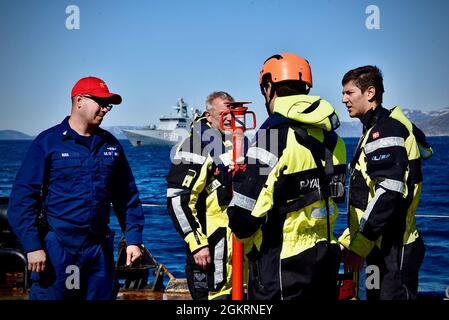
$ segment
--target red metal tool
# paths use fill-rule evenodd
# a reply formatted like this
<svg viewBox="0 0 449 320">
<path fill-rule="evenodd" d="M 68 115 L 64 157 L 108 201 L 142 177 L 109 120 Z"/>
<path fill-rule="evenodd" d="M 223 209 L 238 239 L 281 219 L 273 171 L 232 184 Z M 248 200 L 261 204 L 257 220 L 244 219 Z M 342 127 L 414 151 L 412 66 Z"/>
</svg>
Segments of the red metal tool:
<svg viewBox="0 0 449 320">
<path fill-rule="evenodd" d="M 244 104 L 247 104 L 251 102 L 228 102 L 228 109 L 220 114 L 220 125 L 222 130 L 228 131 L 232 131 L 233 154 L 234 170 L 233 175 L 240 170 L 245 170 L 245 164 L 238 164 L 237 159 L 244 157 L 244 134 L 246 130 L 255 129 L 256 123 L 256 117 L 254 112 L 248 111 Z M 243 245 L 233 234 L 232 255 L 232 300 L 243 300 Z M 252 126 L 248 127 L 246 122 L 247 116 L 249 114 L 252 118 Z"/>
</svg>

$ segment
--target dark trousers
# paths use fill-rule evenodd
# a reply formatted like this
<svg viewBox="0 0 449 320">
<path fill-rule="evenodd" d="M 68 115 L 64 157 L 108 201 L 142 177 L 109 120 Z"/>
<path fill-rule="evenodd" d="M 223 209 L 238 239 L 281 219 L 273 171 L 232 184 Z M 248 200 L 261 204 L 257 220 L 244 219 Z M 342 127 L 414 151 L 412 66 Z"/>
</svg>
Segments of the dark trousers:
<svg viewBox="0 0 449 320">
<path fill-rule="evenodd" d="M 417 298 L 418 284 L 418 278 L 419 270 L 423 261 L 425 252 L 425 247 L 422 239 L 420 236 L 416 241 L 405 246 L 390 246 L 386 249 L 381 250 L 376 246 L 366 259 L 366 265 L 375 265 L 379 267 L 380 273 L 380 289 L 366 289 L 367 300 L 414 300 Z"/>
<path fill-rule="evenodd" d="M 45 240 L 47 259 L 47 268 L 42 272 L 37 273 L 33 272 L 31 276 L 32 283 L 29 300 L 111 300 L 115 299 L 118 292 L 118 286 L 114 276 L 113 237 L 97 242 L 86 242 L 76 255 L 67 251 L 57 238 L 54 232 L 51 231 L 46 235 Z"/>
<path fill-rule="evenodd" d="M 250 262 L 249 272 L 248 295 L 248 300 L 299 300 L 336 301 L 338 297 L 337 278 L 340 262 L 340 251 L 338 245 L 333 244 L 329 246 L 325 240 L 318 243 L 313 247 L 304 251 L 298 255 L 283 260 L 279 262 L 279 252 L 274 251 L 270 254 L 264 255 L 257 260 Z M 279 263 L 282 265 L 279 270 Z"/>
</svg>

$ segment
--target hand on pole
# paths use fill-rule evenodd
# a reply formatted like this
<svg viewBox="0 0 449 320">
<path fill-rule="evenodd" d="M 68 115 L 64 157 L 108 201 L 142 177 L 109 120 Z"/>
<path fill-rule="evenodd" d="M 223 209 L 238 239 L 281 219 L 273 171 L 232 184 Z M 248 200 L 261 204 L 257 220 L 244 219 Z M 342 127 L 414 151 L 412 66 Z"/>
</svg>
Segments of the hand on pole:
<svg viewBox="0 0 449 320">
<path fill-rule="evenodd" d="M 228 172 L 231 172 L 235 170 L 236 168 L 237 167 L 238 169 L 238 166 L 244 163 L 244 157 L 238 157 L 234 163 L 234 160 L 231 160 L 228 168 Z M 235 164 L 237 163 L 237 166 Z"/>
</svg>

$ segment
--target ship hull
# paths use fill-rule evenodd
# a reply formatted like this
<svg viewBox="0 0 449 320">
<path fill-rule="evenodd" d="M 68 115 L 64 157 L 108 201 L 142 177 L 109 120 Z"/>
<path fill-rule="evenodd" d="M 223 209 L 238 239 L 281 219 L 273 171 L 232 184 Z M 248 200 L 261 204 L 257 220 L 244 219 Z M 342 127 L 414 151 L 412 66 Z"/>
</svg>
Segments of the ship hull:
<svg viewBox="0 0 449 320">
<path fill-rule="evenodd" d="M 175 132 L 170 130 L 146 129 L 142 129 L 138 130 L 123 130 L 128 139 L 133 146 L 154 145 L 159 145 L 172 146 L 176 144 L 182 137 Z"/>
</svg>

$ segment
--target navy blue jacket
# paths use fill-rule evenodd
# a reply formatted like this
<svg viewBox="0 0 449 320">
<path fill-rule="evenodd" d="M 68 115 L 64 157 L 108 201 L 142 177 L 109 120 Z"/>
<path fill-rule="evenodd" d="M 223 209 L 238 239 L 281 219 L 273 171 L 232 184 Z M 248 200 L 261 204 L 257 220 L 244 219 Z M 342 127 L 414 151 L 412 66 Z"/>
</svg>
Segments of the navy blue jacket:
<svg viewBox="0 0 449 320">
<path fill-rule="evenodd" d="M 119 221 L 123 227 L 128 245 L 142 243 L 142 233 L 144 222 L 143 211 L 133 176 L 122 147 L 116 138 L 108 132 L 99 127 L 91 138 L 91 142 L 88 146 L 77 133 L 69 127 L 68 116 L 63 122 L 39 134 L 30 147 L 18 173 L 11 193 L 8 211 L 8 216 L 11 227 L 19 238 L 26 252 L 43 249 L 36 222 L 36 217 L 42 202 L 46 209 L 49 228 L 56 233 L 57 237 L 70 252 L 77 252 L 89 236 L 109 236 L 109 226 L 110 204 L 112 203 Z"/>
</svg>

